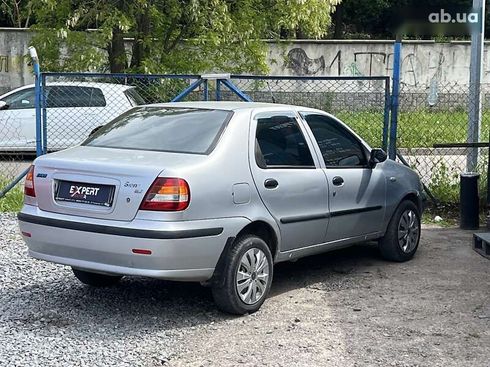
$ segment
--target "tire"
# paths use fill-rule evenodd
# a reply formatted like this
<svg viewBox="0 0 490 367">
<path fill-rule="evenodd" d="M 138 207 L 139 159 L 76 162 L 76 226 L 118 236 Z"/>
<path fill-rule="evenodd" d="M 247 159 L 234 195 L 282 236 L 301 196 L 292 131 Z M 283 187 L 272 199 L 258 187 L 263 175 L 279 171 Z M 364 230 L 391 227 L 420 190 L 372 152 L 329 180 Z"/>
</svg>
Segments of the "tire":
<svg viewBox="0 0 490 367">
<path fill-rule="evenodd" d="M 122 276 L 115 276 L 107 275 L 80 270 L 81 269 L 72 268 L 72 270 L 77 279 L 83 283 L 95 287 L 107 287 L 112 286 L 116 284 L 121 280 Z"/>
<path fill-rule="evenodd" d="M 227 313 L 239 315 L 256 312 L 264 302 L 269 292 L 271 286 L 273 274 L 273 265 L 271 252 L 264 240 L 254 235 L 246 235 L 237 239 L 227 255 L 223 271 L 221 276 L 223 277 L 218 285 L 213 286 L 212 291 L 213 297 L 218 309 Z"/>
<path fill-rule="evenodd" d="M 379 240 L 379 247 L 382 257 L 389 261 L 402 262 L 410 260 L 414 255 L 417 250 L 419 243 L 421 230 L 420 221 L 420 214 L 416 205 L 411 200 L 404 200 L 397 208 L 391 219 L 384 237 Z"/>
</svg>

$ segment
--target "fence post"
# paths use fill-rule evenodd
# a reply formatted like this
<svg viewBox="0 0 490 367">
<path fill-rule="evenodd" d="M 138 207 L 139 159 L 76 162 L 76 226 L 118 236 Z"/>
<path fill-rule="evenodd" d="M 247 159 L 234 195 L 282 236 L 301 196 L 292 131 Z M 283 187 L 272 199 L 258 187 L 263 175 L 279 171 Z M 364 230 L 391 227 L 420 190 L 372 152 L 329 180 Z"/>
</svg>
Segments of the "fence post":
<svg viewBox="0 0 490 367">
<path fill-rule="evenodd" d="M 41 73 L 41 81 L 40 88 L 41 86 L 40 100 L 42 115 L 42 120 L 41 118 L 42 126 L 42 135 L 43 141 L 42 139 L 43 154 L 47 154 L 48 144 L 47 142 L 48 138 L 47 124 L 48 122 L 47 114 L 46 93 L 46 75 L 43 73 Z"/>
<path fill-rule="evenodd" d="M 384 111 L 383 122 L 382 149 L 385 151 L 389 150 L 388 149 L 388 139 L 390 119 L 390 81 L 389 76 L 385 81 Z"/>
<path fill-rule="evenodd" d="M 401 55 L 402 44 L 401 46 L 401 36 L 397 35 L 397 37 L 394 46 L 393 71 L 393 80 L 391 100 L 391 124 L 390 128 L 389 149 L 389 158 L 395 161 L 396 157 L 397 129 L 398 117 L 399 94 L 400 84 Z"/>
<path fill-rule="evenodd" d="M 206 101 L 210 100 L 209 99 L 208 81 L 209 80 L 206 80 L 208 79 L 204 80 L 203 96 L 203 100 Z"/>
<path fill-rule="evenodd" d="M 221 99 L 221 84 L 220 79 L 216 79 L 216 101 L 220 101 Z"/>
<path fill-rule="evenodd" d="M 36 156 L 40 156 L 43 152 L 42 145 L 42 137 L 41 114 L 41 74 L 40 70 L 39 59 L 35 47 L 31 46 L 28 50 L 29 50 L 29 54 L 33 63 L 33 70 L 35 78 L 35 111 L 36 133 Z"/>
</svg>

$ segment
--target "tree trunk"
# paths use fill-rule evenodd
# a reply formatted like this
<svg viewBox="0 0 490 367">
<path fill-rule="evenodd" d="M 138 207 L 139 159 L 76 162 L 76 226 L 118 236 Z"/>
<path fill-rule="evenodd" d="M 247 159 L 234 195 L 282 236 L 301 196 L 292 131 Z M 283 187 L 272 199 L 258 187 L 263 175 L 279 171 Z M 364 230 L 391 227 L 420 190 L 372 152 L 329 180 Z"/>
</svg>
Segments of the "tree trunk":
<svg viewBox="0 0 490 367">
<path fill-rule="evenodd" d="M 344 5 L 340 4 L 336 6 L 336 9 L 333 15 L 334 25 L 334 31 L 333 38 L 336 39 L 343 39 L 343 6 Z"/>
<path fill-rule="evenodd" d="M 111 42 L 108 48 L 109 61 L 111 73 L 121 73 L 126 71 L 127 65 L 127 57 L 125 49 L 124 44 L 123 34 L 119 28 L 115 27 L 113 29 Z"/>
<path fill-rule="evenodd" d="M 132 51 L 132 56 L 130 65 L 131 69 L 139 69 L 142 65 L 143 62 L 147 57 L 149 53 L 149 47 L 146 43 L 150 35 L 150 25 L 149 8 L 147 7 L 143 13 L 137 18 L 137 30 L 134 41 Z"/>
</svg>

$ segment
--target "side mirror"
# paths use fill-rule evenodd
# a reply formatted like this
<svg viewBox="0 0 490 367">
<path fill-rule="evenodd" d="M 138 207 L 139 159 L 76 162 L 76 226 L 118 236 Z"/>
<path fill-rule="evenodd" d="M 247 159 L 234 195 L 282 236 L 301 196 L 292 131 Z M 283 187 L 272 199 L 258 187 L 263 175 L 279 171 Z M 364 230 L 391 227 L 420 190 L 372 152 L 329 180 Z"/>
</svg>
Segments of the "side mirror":
<svg viewBox="0 0 490 367">
<path fill-rule="evenodd" d="M 377 164 L 386 161 L 387 157 L 387 154 L 381 149 L 377 149 L 377 148 L 371 150 L 370 156 L 368 164 L 370 168 L 374 168 Z"/>
<path fill-rule="evenodd" d="M 0 101 L 0 110 L 5 110 L 9 108 L 9 105 L 4 101 Z"/>
<path fill-rule="evenodd" d="M 92 137 L 99 129 L 103 127 L 103 125 L 101 125 L 96 127 L 90 132 L 89 137 Z"/>
</svg>

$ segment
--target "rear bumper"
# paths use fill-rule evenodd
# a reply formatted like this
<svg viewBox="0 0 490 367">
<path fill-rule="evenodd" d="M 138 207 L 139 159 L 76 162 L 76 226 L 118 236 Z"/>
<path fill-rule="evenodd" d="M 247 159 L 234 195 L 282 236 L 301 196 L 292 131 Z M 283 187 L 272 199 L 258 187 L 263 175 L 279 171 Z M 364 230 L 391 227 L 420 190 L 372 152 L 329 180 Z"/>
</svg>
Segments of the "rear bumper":
<svg viewBox="0 0 490 367">
<path fill-rule="evenodd" d="M 173 280 L 205 281 L 211 277 L 220 255 L 228 238 L 233 237 L 250 221 L 243 217 L 194 221 L 168 222 L 136 219 L 130 222 L 119 222 L 57 214 L 43 211 L 33 206 L 25 205 L 18 217 L 20 230 L 29 249 L 29 255 L 35 258 L 100 273 L 142 276 Z M 151 255 L 135 254 L 132 249 L 151 250 Z"/>
</svg>

